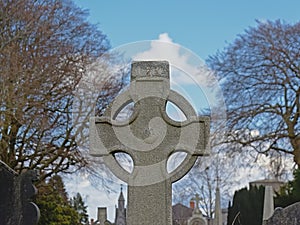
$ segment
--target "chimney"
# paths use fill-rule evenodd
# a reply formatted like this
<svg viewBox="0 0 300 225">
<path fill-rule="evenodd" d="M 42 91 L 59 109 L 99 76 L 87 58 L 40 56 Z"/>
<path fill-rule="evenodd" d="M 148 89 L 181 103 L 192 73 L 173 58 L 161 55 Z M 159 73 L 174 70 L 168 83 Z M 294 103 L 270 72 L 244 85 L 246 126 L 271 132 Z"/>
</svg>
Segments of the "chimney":
<svg viewBox="0 0 300 225">
<path fill-rule="evenodd" d="M 107 211 L 106 207 L 98 207 L 98 214 L 97 218 L 99 223 L 100 221 L 100 224 L 104 224 L 104 223 L 107 219 Z"/>
<path fill-rule="evenodd" d="M 195 208 L 195 203 L 192 199 L 190 202 L 190 208 L 193 209 Z"/>
</svg>

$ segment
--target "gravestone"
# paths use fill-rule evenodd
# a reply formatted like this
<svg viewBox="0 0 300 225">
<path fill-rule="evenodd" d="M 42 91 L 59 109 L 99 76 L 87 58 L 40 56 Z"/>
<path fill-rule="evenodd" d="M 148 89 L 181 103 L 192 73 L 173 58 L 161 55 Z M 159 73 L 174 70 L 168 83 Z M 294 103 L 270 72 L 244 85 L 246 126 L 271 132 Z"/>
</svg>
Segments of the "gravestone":
<svg viewBox="0 0 300 225">
<path fill-rule="evenodd" d="M 119 95 L 108 108 L 103 117 L 90 118 L 90 154 L 97 157 L 103 157 L 104 162 L 116 176 L 128 184 L 127 225 L 171 225 L 172 183 L 178 180 L 186 174 L 194 164 L 198 156 L 208 155 L 209 125 L 209 117 L 199 117 L 187 100 L 176 92 L 170 89 L 169 70 L 169 64 L 165 61 L 142 61 L 131 63 L 131 82 L 128 90 Z M 170 156 L 177 151 L 185 151 L 187 155 L 181 164 L 176 169 L 169 173 L 167 169 L 167 161 Z M 187 120 L 180 122 L 170 119 L 166 111 L 166 102 L 173 102 L 184 114 Z M 134 167 L 131 173 L 124 169 L 113 156 L 120 151 L 127 154 L 133 159 Z M 132 102 L 134 106 L 133 113 L 128 119 L 121 121 L 116 119 L 122 109 Z"/>
<path fill-rule="evenodd" d="M 7 225 L 33 225 L 37 224 L 39 217 L 39 210 L 37 206 L 32 202 L 32 198 L 36 195 L 36 188 L 31 183 L 37 179 L 37 174 L 32 171 L 28 171 L 20 175 L 19 175 L 4 163 L 0 161 L 0 220 L 0 224 Z"/>
<path fill-rule="evenodd" d="M 297 202 L 285 208 L 276 208 L 273 215 L 267 220 L 263 221 L 263 225 L 296 225 L 300 224 L 300 202 Z"/>
<path fill-rule="evenodd" d="M 263 216 L 263 221 L 267 220 L 268 219 L 273 215 L 274 211 L 274 194 L 273 187 L 268 185 L 266 187 L 265 185 L 264 198 Z"/>
<path fill-rule="evenodd" d="M 195 201 L 196 205 L 196 207 L 194 209 L 192 216 L 188 221 L 187 225 L 207 225 L 207 221 L 203 216 L 199 208 L 199 203 L 201 199 L 197 193 L 194 198 L 190 199 L 193 201 Z"/>
</svg>

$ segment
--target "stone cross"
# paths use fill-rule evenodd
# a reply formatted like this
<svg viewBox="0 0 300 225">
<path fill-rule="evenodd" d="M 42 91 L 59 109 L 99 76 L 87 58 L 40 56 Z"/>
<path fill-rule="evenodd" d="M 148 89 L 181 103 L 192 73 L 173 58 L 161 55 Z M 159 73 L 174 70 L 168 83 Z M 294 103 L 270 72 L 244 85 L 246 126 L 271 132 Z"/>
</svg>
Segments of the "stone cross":
<svg viewBox="0 0 300 225">
<path fill-rule="evenodd" d="M 199 204 L 202 199 L 197 192 L 195 195 L 196 196 L 191 199 L 191 200 L 196 202 L 196 209 L 195 207 L 194 211 L 200 211 L 199 206 Z"/>
<path fill-rule="evenodd" d="M 104 162 L 116 176 L 128 184 L 127 225 L 171 225 L 172 221 L 171 215 L 172 195 L 172 183 L 184 176 L 191 168 L 199 156 L 208 154 L 209 129 L 210 125 L 208 117 L 198 116 L 188 101 L 176 92 L 170 89 L 169 70 L 169 64 L 165 61 L 138 61 L 131 64 L 131 81 L 129 89 L 118 96 L 108 108 L 102 117 L 90 118 L 90 154 L 99 157 L 103 157 Z M 167 169 L 167 161 L 170 155 L 182 150 L 188 154 L 183 161 L 176 169 L 169 173 Z M 168 101 L 176 105 L 184 113 L 186 120 L 182 122 L 172 121 L 166 111 L 166 105 Z M 116 160 L 114 154 L 119 152 L 127 153 L 133 159 L 134 167 L 131 173 L 125 170 Z M 121 110 L 133 101 L 134 107 L 132 115 L 124 121 L 115 120 Z"/>
<path fill-rule="evenodd" d="M 207 225 L 207 223 L 206 218 L 205 220 L 199 208 L 199 202 L 203 199 L 198 195 L 200 194 L 196 194 L 195 197 L 192 198 L 191 201 L 195 201 L 196 203 L 196 207 L 195 207 L 191 218 L 189 218 L 187 225 Z"/>
</svg>

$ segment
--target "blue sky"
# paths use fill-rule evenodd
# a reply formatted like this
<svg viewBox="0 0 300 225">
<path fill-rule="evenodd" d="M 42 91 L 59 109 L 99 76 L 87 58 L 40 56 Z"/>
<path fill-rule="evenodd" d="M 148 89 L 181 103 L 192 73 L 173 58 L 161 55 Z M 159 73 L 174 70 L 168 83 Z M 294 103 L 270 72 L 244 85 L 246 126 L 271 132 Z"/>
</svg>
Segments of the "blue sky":
<svg viewBox="0 0 300 225">
<path fill-rule="evenodd" d="M 90 11 L 90 21 L 94 23 L 98 23 L 100 28 L 108 37 L 113 48 L 114 47 L 131 42 L 157 39 L 159 34 L 167 32 L 173 41 L 191 50 L 204 59 L 209 55 L 214 53 L 225 46 L 226 42 L 231 42 L 236 36 L 244 31 L 248 26 L 255 26 L 255 19 L 268 20 L 283 19 L 289 23 L 293 23 L 298 21 L 300 17 L 300 2 L 296 0 L 253 0 L 249 1 L 241 0 L 206 1 L 202 0 L 189 0 L 185 1 L 173 0 L 153 0 L 149 1 L 137 0 L 116 1 L 116 0 L 105 1 L 93 0 L 74 0 L 76 4 Z"/>
<path fill-rule="evenodd" d="M 98 24 L 100 29 L 106 34 L 111 44 L 112 48 L 117 48 L 122 45 L 149 40 L 165 39 L 169 42 L 178 44 L 192 51 L 194 57 L 195 55 L 204 60 L 209 56 L 224 48 L 226 44 L 231 42 L 248 27 L 256 25 L 255 19 L 260 21 L 281 19 L 289 23 L 294 23 L 300 21 L 300 1 L 294 0 L 253 0 L 249 1 L 241 0 L 213 0 L 209 1 L 199 0 L 188 0 L 184 1 L 174 0 L 153 0 L 149 1 L 137 0 L 126 0 L 121 1 L 111 0 L 102 1 L 98 0 L 73 0 L 77 5 L 90 11 L 89 21 Z M 108 211 L 109 219 L 113 220 L 114 214 L 114 210 L 117 199 L 118 193 L 113 193 L 109 195 L 94 189 L 86 179 L 74 178 L 72 182 L 66 183 L 71 195 L 79 191 L 85 196 L 89 207 L 89 213 L 92 218 L 96 218 L 96 206 L 108 206 Z M 197 96 L 195 86 L 188 95 Z M 173 46 L 170 52 L 176 54 L 177 48 Z M 119 184 L 116 184 L 115 189 L 119 191 Z"/>
</svg>

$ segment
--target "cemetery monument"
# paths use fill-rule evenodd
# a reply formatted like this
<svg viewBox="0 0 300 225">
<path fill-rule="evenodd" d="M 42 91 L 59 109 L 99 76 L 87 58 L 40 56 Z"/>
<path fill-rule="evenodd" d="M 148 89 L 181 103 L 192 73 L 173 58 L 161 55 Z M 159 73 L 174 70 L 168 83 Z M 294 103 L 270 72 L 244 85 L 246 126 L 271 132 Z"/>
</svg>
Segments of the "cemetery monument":
<svg viewBox="0 0 300 225">
<path fill-rule="evenodd" d="M 103 157 L 104 162 L 115 175 L 128 184 L 127 225 L 171 225 L 172 221 L 171 205 L 172 201 L 172 183 L 183 177 L 193 166 L 198 156 L 208 155 L 209 151 L 209 135 L 210 121 L 208 117 L 198 116 L 188 101 L 178 93 L 170 89 L 169 68 L 169 63 L 165 61 L 138 61 L 131 64 L 131 82 L 129 88 L 117 97 L 110 105 L 102 117 L 90 118 L 90 154 L 97 157 Z M 174 152 L 183 151 L 188 154 L 181 164 L 172 172 L 167 172 L 167 160 Z M 166 105 L 168 101 L 174 103 L 184 114 L 187 120 L 180 122 L 170 119 L 166 111 Z M 124 169 L 116 160 L 113 155 L 120 152 L 128 154 L 133 159 L 134 167 L 131 173 Z M 124 107 L 133 101 L 134 107 L 132 115 L 124 121 L 115 120 Z"/>
</svg>

